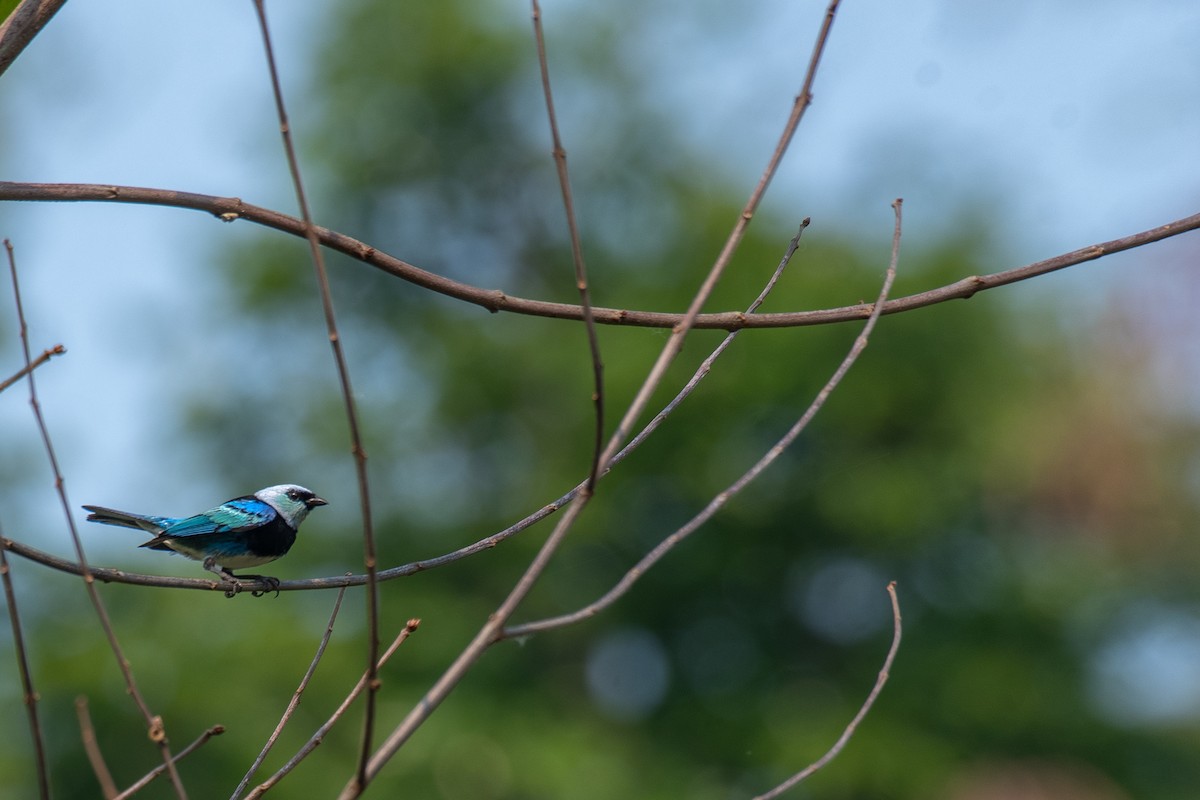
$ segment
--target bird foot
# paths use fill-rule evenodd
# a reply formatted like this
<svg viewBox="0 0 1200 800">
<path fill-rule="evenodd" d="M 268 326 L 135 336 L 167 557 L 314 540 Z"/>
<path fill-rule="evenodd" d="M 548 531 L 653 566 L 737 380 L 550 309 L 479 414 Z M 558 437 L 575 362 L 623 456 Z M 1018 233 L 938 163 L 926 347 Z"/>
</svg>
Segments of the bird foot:
<svg viewBox="0 0 1200 800">
<path fill-rule="evenodd" d="M 274 592 L 275 597 L 279 596 L 280 579 L 271 576 L 259 575 L 244 575 L 233 577 L 240 583 L 242 581 L 252 581 L 267 585 L 267 589 L 256 588 L 251 590 L 252 596 L 257 597 L 263 596 L 269 592 Z"/>
<path fill-rule="evenodd" d="M 245 588 L 244 583 L 258 583 L 266 585 L 267 589 L 257 588 L 249 589 L 253 597 L 261 597 L 272 590 L 277 598 L 279 594 L 280 580 L 272 576 L 260 575 L 237 575 L 217 564 L 213 558 L 209 557 L 204 560 L 203 565 L 205 569 L 218 575 L 229 584 L 224 593 L 227 598 L 231 598 L 240 593 Z"/>
</svg>

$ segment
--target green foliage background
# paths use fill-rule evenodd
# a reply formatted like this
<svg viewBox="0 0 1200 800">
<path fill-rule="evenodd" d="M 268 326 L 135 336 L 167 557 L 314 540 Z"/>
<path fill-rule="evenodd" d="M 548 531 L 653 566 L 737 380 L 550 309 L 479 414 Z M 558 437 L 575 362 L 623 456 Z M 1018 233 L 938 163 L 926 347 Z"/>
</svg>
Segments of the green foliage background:
<svg viewBox="0 0 1200 800">
<path fill-rule="evenodd" d="M 1127 609 L 1191 601 L 1197 551 L 1184 537 L 1195 508 L 1180 476 L 1195 427 L 1153 406 L 1136 388 L 1142 358 L 1095 327 L 1068 337 L 1046 299 L 1014 290 L 884 319 L 867 353 L 796 448 L 603 616 L 574 628 L 496 647 L 385 771 L 368 796 L 468 798 L 729 798 L 760 792 L 822 754 L 867 694 L 891 638 L 885 583 L 898 580 L 907 637 L 885 693 L 845 753 L 794 795 L 826 798 L 974 798 L 1000 786 L 1033 786 L 1025 796 L 1192 798 L 1200 777 L 1195 724 L 1121 726 L 1099 711 L 1089 680 L 1093 663 Z M 473 2 L 406 4 L 353 0 L 331 21 L 310 92 L 290 92 L 320 221 L 424 267 L 525 296 L 573 301 L 570 262 L 527 30 Z M 333 256 L 334 295 L 365 423 L 382 564 L 389 566 L 446 552 L 506 526 L 570 488 L 586 471 L 592 422 L 586 342 L 577 324 L 480 312 Z M 359 571 L 360 544 L 347 435 L 303 242 L 266 234 L 227 258 L 228 325 L 245 343 L 240 374 L 214 377 L 210 392 L 182 397 L 196 445 L 230 484 L 253 486 L 282 471 L 335 501 L 312 518 L 279 573 L 285 577 Z M 616 57 L 621 32 L 598 25 L 550 43 L 596 302 L 614 307 L 673 310 L 684 306 L 736 216 L 745 188 L 720 184 L 696 154 L 679 145 L 634 72 Z M 798 417 L 857 335 L 857 326 L 745 332 L 692 399 L 609 480 L 519 617 L 526 620 L 573 609 L 603 593 L 638 557 L 731 482 Z M 104 593 L 142 687 L 164 715 L 177 747 L 216 721 L 229 728 L 181 768 L 193 797 L 227 796 L 286 704 L 323 630 L 333 594 L 290 594 L 264 601 L 107 585 Z M 119 784 L 156 765 L 105 645 L 67 577 L 53 575 L 41 590 L 70 598 L 55 610 L 28 610 L 58 796 L 96 796 L 74 725 L 73 696 L 85 693 Z M 548 531 L 543 525 L 474 558 L 382 586 L 384 640 L 416 616 L 423 624 L 385 671 L 379 721 L 384 732 L 413 705 L 503 597 Z M 873 297 L 887 259 L 888 197 L 880 197 L 880 237 L 823 230 L 818 208 L 775 209 L 758 220 L 710 307 L 743 308 L 767 279 L 801 215 L 818 218 L 766 310 L 829 307 Z M 353 591 L 318 675 L 268 769 L 302 743 L 358 677 L 364 653 L 361 592 Z M 955 239 L 905 244 L 898 295 L 987 270 L 997 249 L 968 211 Z M 663 696 L 633 714 L 603 703 L 588 691 L 588 664 L 612 641 L 634 641 L 667 675 Z M 660 330 L 601 329 L 610 419 L 628 402 L 666 336 Z M 283 797 L 330 797 L 347 780 L 359 740 L 354 714 L 274 794 Z M 658 401 L 664 402 L 719 339 L 697 331 Z M 29 787 L 28 749 L 0 750 L 0 778 L 11 787 Z M 7 742 L 28 740 L 15 711 L 3 723 Z M 618 687 L 630 695 L 651 677 L 630 673 Z"/>
</svg>

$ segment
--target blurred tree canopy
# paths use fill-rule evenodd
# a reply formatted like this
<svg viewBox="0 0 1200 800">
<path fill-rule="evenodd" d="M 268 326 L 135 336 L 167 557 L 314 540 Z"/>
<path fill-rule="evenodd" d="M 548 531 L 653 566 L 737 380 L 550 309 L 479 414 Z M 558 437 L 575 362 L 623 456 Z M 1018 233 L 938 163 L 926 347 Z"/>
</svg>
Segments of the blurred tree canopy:
<svg viewBox="0 0 1200 800">
<path fill-rule="evenodd" d="M 1092 321 L 1065 334 L 1050 299 L 1014 289 L 883 319 L 867 352 L 795 448 L 608 612 L 573 628 L 495 647 L 383 773 L 368 795 L 455 798 L 730 798 L 761 792 L 825 752 L 866 696 L 891 638 L 886 582 L 897 579 L 907 632 L 889 684 L 845 753 L 793 795 L 827 798 L 1192 798 L 1200 779 L 1195 720 L 1126 722 L 1110 711 L 1104 658 L 1134 626 L 1193 597 L 1196 547 L 1181 546 L 1195 503 L 1183 477 L 1195 426 L 1160 410 L 1140 387 L 1141 353 Z M 491 3 L 351 1 L 330 18 L 309 92 L 290 91 L 318 221 L 428 269 L 525 296 L 573 302 L 573 279 L 529 32 L 522 17 Z M 579 324 L 483 312 L 333 256 L 334 296 L 365 424 L 382 565 L 443 554 L 506 526 L 571 488 L 587 471 L 592 420 L 586 340 Z M 624 29 L 597 20 L 594 28 L 557 32 L 549 46 L 596 303 L 623 308 L 682 310 L 736 217 L 746 187 L 718 184 L 699 155 L 678 144 L 637 74 L 618 57 Z M 283 472 L 335 501 L 308 524 L 286 565 L 287 577 L 361 570 L 361 548 L 346 431 L 304 243 L 267 234 L 228 257 L 225 282 L 238 307 L 220 325 L 242 338 L 245 374 L 184 398 L 196 443 L 232 483 L 255 486 Z M 857 325 L 744 332 L 694 396 L 609 478 L 517 620 L 570 611 L 604 593 L 634 561 L 735 479 L 800 416 L 858 333 Z M 283 709 L 323 629 L 332 593 L 287 594 L 274 601 L 207 597 L 106 586 L 114 618 L 148 632 L 126 643 L 142 683 L 161 705 L 177 747 L 215 721 L 229 730 L 181 765 L 195 797 L 227 796 Z M 408 711 L 503 597 L 548 531 L 544 523 L 479 556 L 382 585 L 384 642 L 412 616 L 424 622 L 383 673 L 381 733 Z M 802 215 L 816 219 L 765 311 L 844 305 L 873 297 L 889 254 L 881 236 L 822 229 L 817 201 L 791 218 L 758 218 L 710 308 L 742 309 L 765 283 Z M 140 728 L 100 637 L 80 638 L 71 617 L 45 616 L 35 640 L 59 796 L 94 796 L 64 685 L 86 694 L 113 771 L 127 780 L 156 765 L 151 748 L 115 746 Z M 333 709 L 362 668 L 361 591 L 351 591 L 332 645 L 267 770 L 275 769 Z M 968 211 L 956 239 L 903 245 L 898 295 L 986 270 L 997 249 Z M 666 339 L 662 330 L 602 328 L 610 426 Z M 331 797 L 348 777 L 360 734 L 353 717 L 273 793 L 282 797 Z M 718 341 L 720 333 L 695 331 L 658 404 L 662 405 Z M 4 775 L 28 778 L 22 754 L 0 754 Z M 16 717 L 5 724 L 9 741 L 24 734 Z M 881 196 L 880 231 L 891 225 Z"/>
</svg>

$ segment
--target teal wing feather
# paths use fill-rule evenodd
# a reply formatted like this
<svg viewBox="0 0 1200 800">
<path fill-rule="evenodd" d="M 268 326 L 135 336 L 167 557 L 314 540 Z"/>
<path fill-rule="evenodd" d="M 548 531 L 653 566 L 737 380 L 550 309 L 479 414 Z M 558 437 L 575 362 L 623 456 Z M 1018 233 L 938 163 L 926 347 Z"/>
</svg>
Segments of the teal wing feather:
<svg viewBox="0 0 1200 800">
<path fill-rule="evenodd" d="M 271 521 L 277 516 L 277 512 L 269 505 L 253 497 L 246 497 L 229 501 L 204 513 L 176 521 L 162 530 L 162 537 L 178 538 L 218 533 L 233 533 L 259 527 Z"/>
</svg>

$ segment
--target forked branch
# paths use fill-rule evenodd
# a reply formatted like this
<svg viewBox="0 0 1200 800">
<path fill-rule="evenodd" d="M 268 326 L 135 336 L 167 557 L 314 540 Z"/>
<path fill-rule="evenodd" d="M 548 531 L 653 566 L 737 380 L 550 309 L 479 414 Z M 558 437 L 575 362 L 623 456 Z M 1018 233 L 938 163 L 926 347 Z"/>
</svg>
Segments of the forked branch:
<svg viewBox="0 0 1200 800">
<path fill-rule="evenodd" d="M 614 587 L 594 602 L 572 613 L 506 628 L 501 633 L 501 638 L 514 638 L 571 625 L 596 615 L 620 599 L 654 565 L 685 539 L 697 530 L 773 463 L 796 439 L 816 415 L 862 353 L 879 318 L 882 305 L 894 282 L 898 263 L 902 216 L 901 211 L 902 201 L 898 198 L 893 204 L 895 219 L 891 258 L 872 315 L 840 364 L 796 423 L 748 470 L 726 489 L 714 497 L 703 510 L 682 527 L 665 538 L 622 577 Z"/>
</svg>

